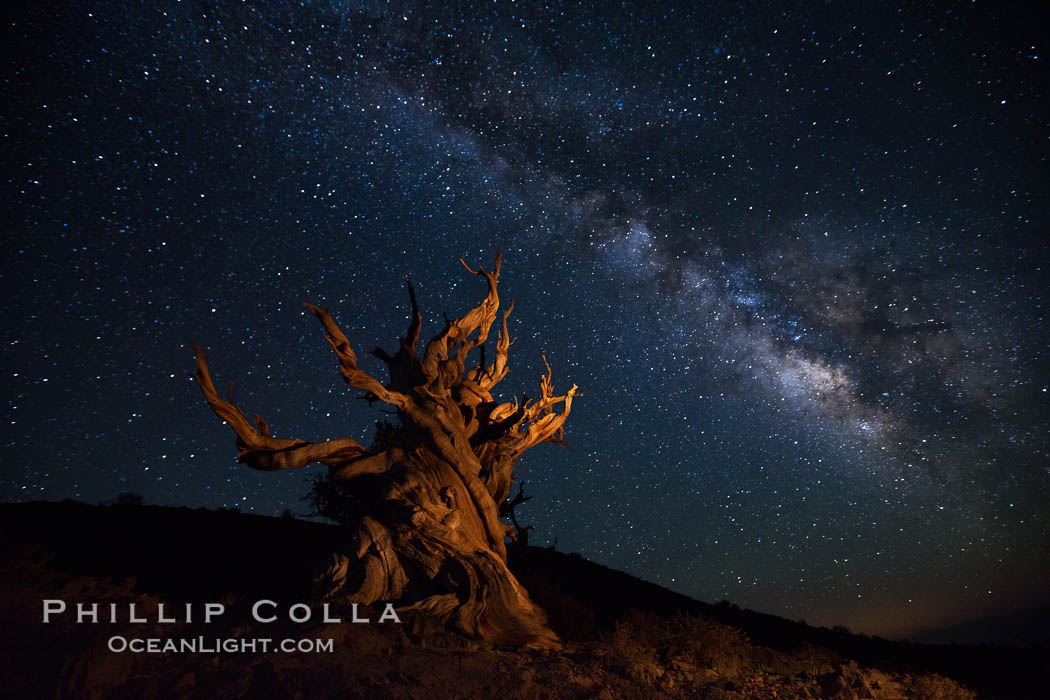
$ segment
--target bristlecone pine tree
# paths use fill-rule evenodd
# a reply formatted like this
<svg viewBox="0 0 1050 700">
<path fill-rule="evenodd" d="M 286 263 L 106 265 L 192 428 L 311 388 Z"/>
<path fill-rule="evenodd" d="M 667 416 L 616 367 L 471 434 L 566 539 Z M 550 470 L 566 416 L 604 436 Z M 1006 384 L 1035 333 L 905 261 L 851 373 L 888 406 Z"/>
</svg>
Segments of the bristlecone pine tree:
<svg viewBox="0 0 1050 700">
<path fill-rule="evenodd" d="M 487 281 L 488 293 L 480 304 L 446 326 L 417 354 L 422 321 L 411 281 L 405 279 L 412 309 L 411 322 L 394 356 L 378 348 L 373 351 L 389 368 L 387 385 L 360 369 L 352 346 L 327 309 L 306 304 L 324 327 L 325 337 L 335 351 L 344 381 L 371 401 L 380 400 L 396 408 L 400 424 L 386 431 L 370 450 L 348 437 L 319 443 L 271 437 L 268 423 L 257 414 L 254 426 L 237 405 L 217 394 L 201 347 L 194 345 L 198 368 L 195 376 L 210 407 L 236 432 L 239 461 L 263 471 L 299 468 L 316 461 L 328 466 L 328 484 L 336 484 L 340 493 L 353 494 L 355 533 L 349 549 L 348 568 L 335 574 L 341 585 L 339 595 L 357 603 L 394 602 L 403 610 L 434 616 L 464 632 L 492 642 L 554 649 L 560 645 L 544 614 L 507 567 L 507 540 L 516 537 L 515 529 L 502 520 L 522 498 L 510 499 L 515 465 L 526 449 L 545 442 L 563 443 L 564 426 L 577 386 L 555 396 L 549 364 L 541 381 L 539 398 L 497 403 L 490 392 L 508 373 L 508 353 L 511 343 L 506 324 L 514 302 L 501 314 L 494 361 L 486 365 L 484 344 L 500 310 L 497 283 L 502 259 L 498 254 L 493 271 L 466 269 Z M 468 364 L 468 355 L 477 348 L 480 356 L 476 364 Z"/>
</svg>

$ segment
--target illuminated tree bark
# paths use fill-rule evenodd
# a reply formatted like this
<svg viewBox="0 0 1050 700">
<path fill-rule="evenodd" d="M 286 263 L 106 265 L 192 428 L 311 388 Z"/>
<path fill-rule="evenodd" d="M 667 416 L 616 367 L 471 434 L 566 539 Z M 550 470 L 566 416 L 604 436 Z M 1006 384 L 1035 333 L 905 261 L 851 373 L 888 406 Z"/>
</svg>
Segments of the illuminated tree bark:
<svg viewBox="0 0 1050 700">
<path fill-rule="evenodd" d="M 511 514 L 515 501 L 510 499 L 515 465 L 526 449 L 544 442 L 562 443 L 564 426 L 577 386 L 558 396 L 554 392 L 549 364 L 537 398 L 497 403 L 490 392 L 507 375 L 510 340 L 507 323 L 514 302 L 500 315 L 497 285 L 502 257 L 498 256 L 493 271 L 466 269 L 487 282 L 485 300 L 461 317 L 451 321 L 418 353 L 422 319 L 410 280 L 406 280 L 413 318 L 394 356 L 378 348 L 372 352 L 386 363 L 390 378 L 386 385 L 359 368 L 354 350 L 327 309 L 306 304 L 324 327 L 325 337 L 334 350 L 346 384 L 396 408 L 400 425 L 386 427 L 372 450 L 347 437 L 319 443 L 271 437 L 268 423 L 258 415 L 253 425 L 237 405 L 217 393 L 201 348 L 195 345 L 198 366 L 197 379 L 209 405 L 236 432 L 239 461 L 259 470 L 295 469 L 316 461 L 328 465 L 328 476 L 319 486 L 349 501 L 356 531 L 345 566 L 334 574 L 340 583 L 339 594 L 356 603 L 395 602 L 407 610 L 433 615 L 466 633 L 495 642 L 545 648 L 560 646 L 543 613 L 507 567 L 506 542 L 519 532 L 500 518 Z M 495 359 L 487 365 L 484 344 L 498 319 Z M 475 364 L 467 358 L 476 349 L 480 356 Z"/>
</svg>

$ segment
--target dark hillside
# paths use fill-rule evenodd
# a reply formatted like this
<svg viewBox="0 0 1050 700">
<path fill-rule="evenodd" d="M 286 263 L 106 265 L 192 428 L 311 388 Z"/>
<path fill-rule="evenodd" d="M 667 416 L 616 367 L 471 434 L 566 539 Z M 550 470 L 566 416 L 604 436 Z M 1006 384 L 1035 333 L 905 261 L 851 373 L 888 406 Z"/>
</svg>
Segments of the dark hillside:
<svg viewBox="0 0 1050 700">
<path fill-rule="evenodd" d="M 0 505 L 2 624 L 5 631 L 0 652 L 11 697 L 265 697 L 269 694 L 308 697 L 541 697 L 970 697 L 946 675 L 989 697 L 1041 697 L 1036 685 L 1047 658 L 1044 650 L 913 645 L 835 632 L 723 604 L 709 605 L 573 555 L 540 548 L 514 551 L 511 564 L 568 645 L 563 653 L 530 653 L 473 641 L 429 626 L 425 619 L 405 617 L 404 624 L 376 624 L 379 607 L 358 611 L 373 624 L 351 624 L 348 608 L 334 609 L 342 624 L 322 624 L 319 612 L 302 625 L 288 620 L 285 612 L 293 602 L 311 602 L 311 574 L 346 543 L 339 527 L 288 518 L 136 505 L 103 507 L 68 502 Z M 145 638 L 332 639 L 335 647 L 323 653 L 224 652 L 207 649 L 190 653 L 117 653 L 106 648 L 113 636 Z M 250 616 L 252 602 L 263 599 L 277 601 L 278 622 L 261 624 Z M 100 623 L 74 623 L 75 602 L 100 602 Z M 45 625 L 42 621 L 43 599 L 63 599 L 71 609 Z M 210 625 L 201 622 L 203 603 L 222 602 L 227 612 Z M 158 602 L 179 619 L 174 624 L 156 621 Z M 147 623 L 129 623 L 127 603 L 134 603 Z M 117 623 L 109 623 L 109 605 L 117 602 Z M 183 619 L 186 604 L 193 608 L 190 622 Z"/>
</svg>

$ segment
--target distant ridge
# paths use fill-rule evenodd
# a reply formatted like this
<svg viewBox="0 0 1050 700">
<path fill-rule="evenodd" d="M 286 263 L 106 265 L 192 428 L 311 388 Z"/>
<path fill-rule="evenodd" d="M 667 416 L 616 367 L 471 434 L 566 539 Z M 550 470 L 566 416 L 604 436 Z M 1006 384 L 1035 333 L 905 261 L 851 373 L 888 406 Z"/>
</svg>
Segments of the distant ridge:
<svg viewBox="0 0 1050 700">
<path fill-rule="evenodd" d="M 1042 607 L 1001 615 L 990 616 L 974 621 L 924 631 L 909 637 L 918 643 L 938 644 L 952 643 L 976 645 L 999 645 L 1023 647 L 1039 646 L 1050 649 L 1050 605 Z"/>
</svg>

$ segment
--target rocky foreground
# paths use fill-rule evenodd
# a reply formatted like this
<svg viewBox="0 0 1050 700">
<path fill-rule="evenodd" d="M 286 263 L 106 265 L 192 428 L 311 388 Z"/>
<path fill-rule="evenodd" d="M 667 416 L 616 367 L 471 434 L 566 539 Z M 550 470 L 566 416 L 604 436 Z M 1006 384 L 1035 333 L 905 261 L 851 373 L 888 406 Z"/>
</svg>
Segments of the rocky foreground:
<svg viewBox="0 0 1050 700">
<path fill-rule="evenodd" d="M 495 647 L 450 634 L 422 616 L 378 623 L 383 608 L 360 608 L 357 612 L 335 608 L 328 613 L 341 623 L 326 623 L 319 604 L 312 602 L 310 621 L 296 622 L 288 611 L 302 597 L 303 572 L 339 545 L 339 530 L 318 524 L 237 514 L 147 507 L 103 508 L 70 503 L 0 505 L 2 629 L 0 656 L 6 697 L 105 698 L 212 698 L 216 697 L 363 698 L 970 698 L 1046 697 L 1038 683 L 1048 660 L 1045 650 L 909 645 L 822 629 L 724 605 L 706 605 L 575 556 L 541 549 L 520 550 L 512 563 L 566 645 L 561 652 L 532 652 Z M 75 620 L 76 601 L 101 601 L 97 622 Z M 43 600 L 64 600 L 67 610 L 42 623 Z M 223 605 L 223 613 L 206 623 L 202 615 L 207 602 Z M 258 600 L 272 600 L 261 616 L 251 611 Z M 146 622 L 130 622 L 129 604 Z M 189 644 L 198 645 L 183 651 L 164 643 Z"/>
<path fill-rule="evenodd" d="M 564 652 L 543 653 L 494 648 L 427 628 L 424 620 L 406 620 L 403 625 L 243 624 L 243 615 L 234 615 L 228 624 L 77 624 L 71 620 L 44 627 L 29 611 L 33 601 L 22 600 L 16 621 L 8 621 L 4 659 L 13 666 L 4 674 L 12 697 L 105 698 L 212 698 L 216 697 L 363 698 L 738 698 L 973 698 L 977 695 L 943 676 L 863 667 L 826 650 L 806 647 L 789 654 L 750 644 L 738 630 L 701 618 L 680 618 L 669 623 L 656 619 L 620 623 L 606 639 L 570 644 Z M 154 610 L 159 600 L 132 593 L 133 581 L 113 588 L 78 578 L 66 581 L 59 590 L 66 597 L 88 596 L 137 602 L 137 610 Z M 112 638 L 133 639 L 203 638 L 210 648 L 198 653 L 111 652 Z M 331 649 L 309 651 L 225 652 L 210 639 L 330 640 Z"/>
</svg>

